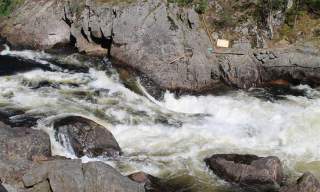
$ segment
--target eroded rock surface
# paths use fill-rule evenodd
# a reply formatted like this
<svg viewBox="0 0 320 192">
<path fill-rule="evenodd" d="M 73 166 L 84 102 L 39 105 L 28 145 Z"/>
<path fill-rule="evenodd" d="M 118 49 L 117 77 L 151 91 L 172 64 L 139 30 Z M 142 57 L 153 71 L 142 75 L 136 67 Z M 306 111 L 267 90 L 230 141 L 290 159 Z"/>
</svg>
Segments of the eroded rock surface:
<svg viewBox="0 0 320 192">
<path fill-rule="evenodd" d="M 279 189 L 284 177 L 282 165 L 280 161 L 277 157 L 260 157 L 253 155 L 226 154 L 225 154 L 217 154 L 205 159 L 205 162 L 214 173 L 221 178 L 229 182 L 235 183 L 240 185 L 240 186 L 249 190 L 258 190 L 267 191 L 272 190 Z"/>
</svg>

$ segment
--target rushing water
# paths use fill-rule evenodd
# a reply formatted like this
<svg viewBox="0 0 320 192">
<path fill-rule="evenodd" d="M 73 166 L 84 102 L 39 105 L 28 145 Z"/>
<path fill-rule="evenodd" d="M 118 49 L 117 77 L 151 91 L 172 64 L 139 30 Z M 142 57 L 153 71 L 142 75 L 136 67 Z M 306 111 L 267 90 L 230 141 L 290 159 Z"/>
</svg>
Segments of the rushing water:
<svg viewBox="0 0 320 192">
<path fill-rule="evenodd" d="M 71 114 L 76 114 L 84 116 L 106 126 L 113 134 L 124 152 L 123 156 L 115 160 L 82 158 L 84 162 L 95 160 L 103 161 L 115 167 L 123 173 L 127 174 L 137 171 L 143 171 L 165 179 L 174 186 L 183 186 L 183 191 L 228 191 L 226 184 L 213 175 L 205 166 L 203 159 L 215 153 L 249 153 L 263 156 L 276 155 L 283 161 L 287 174 L 293 176 L 299 175 L 302 171 L 309 170 L 320 176 L 320 165 L 318 161 L 320 157 L 320 92 L 307 86 L 299 86 L 292 89 L 304 93 L 304 96 L 283 95 L 280 99 L 272 100 L 268 99 L 268 91 L 263 90 L 241 91 L 233 91 L 221 96 L 183 96 L 177 99 L 172 93 L 166 92 L 163 101 L 157 101 L 145 92 L 143 96 L 139 95 L 124 87 L 115 70 L 109 68 L 107 73 L 97 68 L 92 68 L 87 72 L 73 72 L 55 65 L 53 61 L 61 61 L 61 56 L 47 54 L 42 52 L 24 51 L 12 51 L 8 49 L 0 53 L 0 55 L 9 55 L 29 59 L 48 66 L 54 70 L 48 71 L 37 69 L 6 76 L 0 76 L 0 107 L 11 107 L 25 110 L 28 115 L 40 118 L 36 127 L 45 131 L 51 136 L 53 154 L 75 158 L 71 151 L 60 146 L 54 139 L 51 123 L 55 118 Z M 80 65 L 88 61 L 78 60 L 73 57 L 67 62 Z M 0 65 L 5 62 L 0 60 Z"/>
</svg>

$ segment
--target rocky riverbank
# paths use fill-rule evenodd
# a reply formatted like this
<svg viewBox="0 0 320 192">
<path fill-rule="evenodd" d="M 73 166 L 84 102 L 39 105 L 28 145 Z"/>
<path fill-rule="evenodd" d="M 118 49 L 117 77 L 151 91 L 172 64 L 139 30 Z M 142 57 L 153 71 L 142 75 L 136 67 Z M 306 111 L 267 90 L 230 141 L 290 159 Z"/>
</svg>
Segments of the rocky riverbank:
<svg viewBox="0 0 320 192">
<path fill-rule="evenodd" d="M 203 25 L 203 15 L 199 15 L 193 8 L 181 7 L 176 4 L 156 0 L 148 1 L 119 2 L 89 1 L 83 2 L 71 1 L 37 1 L 27 0 L 7 18 L 0 22 L 0 35 L 8 40 L 13 45 L 38 49 L 48 49 L 68 44 L 77 48 L 79 52 L 96 55 L 105 55 L 109 52 L 116 61 L 115 65 L 124 65 L 129 66 L 141 72 L 162 88 L 172 90 L 183 90 L 197 92 L 214 89 L 221 86 L 221 82 L 236 88 L 247 88 L 261 86 L 280 79 L 285 80 L 293 84 L 305 83 L 312 85 L 319 85 L 320 50 L 310 43 L 289 45 L 272 48 L 268 44 L 268 34 L 272 31 L 272 36 L 276 35 L 276 29 L 280 28 L 284 21 L 284 14 L 290 6 L 281 11 L 276 12 L 274 22 L 268 23 L 268 28 L 259 28 L 259 23 L 254 23 L 247 17 L 247 24 L 239 23 L 232 32 L 237 31 L 242 38 L 251 38 L 247 31 L 252 27 L 257 29 L 254 36 L 259 43 L 255 46 L 245 44 L 246 41 L 234 40 L 233 48 L 225 49 L 215 49 L 213 53 L 208 52 L 208 48 L 212 47 L 211 40 L 218 34 L 223 34 L 222 28 L 215 28 L 220 33 L 213 33 L 213 37 L 209 37 Z M 250 4 L 244 3 L 236 6 L 249 11 Z M 208 2 L 212 8 L 222 6 L 219 2 Z M 211 19 L 209 12 L 205 19 Z"/>
<path fill-rule="evenodd" d="M 178 101 L 171 93 L 161 94 L 166 90 L 200 92 L 219 89 L 222 84 L 243 89 L 265 86 L 286 86 L 299 84 L 320 85 L 320 49 L 313 42 L 285 43 L 280 46 L 269 45 L 284 21 L 283 13 L 290 9 L 289 3 L 281 10 L 276 10 L 265 15 L 266 29 L 247 18 L 248 24 L 242 23 L 230 32 L 240 32 L 241 38 L 233 36 L 232 48 L 213 48 L 211 37 L 216 40 L 230 31 L 222 26 L 212 33 L 204 26 L 206 21 L 218 18 L 207 13 L 199 13 L 198 7 L 156 0 L 144 1 L 109 1 L 95 0 L 47 1 L 23 0 L 7 17 L 1 17 L 0 26 L 0 60 L 1 91 L 0 99 L 0 191 L 76 191 L 136 192 L 143 191 L 161 192 L 214 190 L 210 182 L 228 181 L 221 185 L 231 191 L 314 192 L 320 191 L 319 181 L 312 173 L 305 173 L 295 182 L 289 182 L 281 158 L 289 154 L 290 159 L 306 155 L 300 151 L 309 151 L 312 160 L 317 159 L 318 111 L 318 92 L 309 87 L 295 88 L 298 96 L 308 92 L 308 97 L 296 97 L 287 102 L 263 102 L 245 92 L 241 92 L 223 97 L 185 97 Z M 61 50 L 76 51 L 82 54 L 49 55 L 43 52 L 21 51 L 10 51 L 4 44 L 3 38 L 12 47 L 19 49 L 27 48 L 61 53 Z M 213 154 L 222 151 L 229 153 L 243 148 L 253 153 L 274 154 L 278 156 L 261 157 L 254 155 L 230 154 Z M 120 72 L 113 75 L 110 60 L 93 57 L 87 60 L 88 56 L 102 56 L 111 55 Z M 73 159 L 57 156 L 57 146 L 70 153 Z M 210 9 L 225 10 L 220 1 L 210 1 Z M 166 169 L 160 179 L 139 170 L 145 169 L 156 173 Z M 165 101 L 159 102 L 147 94 L 151 90 L 150 94 L 162 97 Z M 93 158 L 104 161 L 111 160 L 117 166 L 110 166 Z M 141 81 L 137 81 L 131 71 L 137 71 Z M 128 172 L 132 173 L 128 177 L 117 170 Z M 107 121 L 110 125 L 104 126 L 99 121 Z M 305 146 L 295 141 L 304 139 Z M 248 4 L 236 2 L 240 8 Z M 124 87 L 137 91 L 138 96 Z M 147 93 L 139 83 L 146 85 Z M 283 98 L 290 100 L 290 96 L 284 94 Z M 203 160 L 208 153 L 214 155 Z M 178 181 L 168 181 L 170 176 Z M 208 183 L 202 180 L 209 177 Z M 128 71 L 119 67 L 133 69 Z M 299 151 L 293 154 L 292 149 Z"/>
<path fill-rule="evenodd" d="M 64 191 L 73 192 L 87 191 L 86 192 L 98 191 L 113 192 L 117 191 L 130 192 L 140 192 L 144 191 L 155 192 L 171 192 L 178 191 L 181 189 L 169 185 L 164 181 L 151 175 L 141 172 L 133 173 L 127 177 L 122 175 L 112 167 L 102 162 L 96 162 L 82 163 L 81 160 L 74 160 L 51 155 L 51 143 L 48 135 L 42 131 L 29 128 L 30 127 L 12 127 L 0 122 L 0 130 L 1 134 L 0 147 L 0 186 L 1 192 L 13 191 L 30 192 L 60 192 Z M 205 162 L 216 175 L 234 185 L 234 191 L 242 190 L 262 192 L 266 191 L 281 192 L 316 192 L 320 191 L 320 182 L 310 173 L 305 173 L 298 179 L 296 183 L 287 183 L 286 178 L 281 161 L 276 157 L 260 157 L 253 155 L 227 154 L 216 154 L 205 159 Z M 81 119 L 81 117 L 69 117 L 62 120 L 57 121 L 61 128 L 68 126 L 71 133 L 59 133 L 61 138 L 63 134 L 69 139 L 63 139 L 65 145 L 71 142 L 76 142 L 82 139 L 85 139 L 84 145 L 88 148 L 96 145 L 103 134 L 95 135 L 91 134 L 102 129 L 86 119 Z M 99 155 L 104 154 L 103 150 L 108 150 L 108 146 L 99 145 Z M 71 139 L 70 137 L 73 131 L 82 132 Z M 116 142 L 113 138 L 105 139 L 105 142 Z M 82 130 L 76 130 L 84 127 L 78 124 L 87 123 Z M 73 144 L 71 143 L 73 150 L 79 150 Z M 89 135 L 88 138 L 83 138 L 83 134 Z M 60 122 L 64 122 L 63 126 Z"/>
<path fill-rule="evenodd" d="M 40 130 L 35 130 L 28 127 L 12 127 L 0 122 L 0 130 L 1 134 L 0 145 L 1 150 L 0 157 L 0 179 L 4 189 L 0 191 L 33 191 L 44 192 L 48 191 L 59 192 L 66 191 L 71 192 L 88 191 L 131 191 L 140 192 L 145 191 L 143 185 L 134 182 L 127 178 L 111 167 L 101 162 L 81 163 L 81 160 L 73 160 L 51 155 L 51 143 L 48 135 Z M 104 151 L 109 149 L 102 144 L 97 146 L 91 143 L 94 142 L 99 143 L 98 139 L 104 134 L 100 134 L 93 137 L 86 138 L 86 147 L 94 146 L 97 154 L 99 149 L 101 155 Z M 102 129 L 91 124 L 86 126 L 85 130 L 78 130 L 82 132 L 87 132 L 89 136 L 91 132 L 90 129 L 98 131 Z M 77 138 L 70 138 L 73 142 L 77 142 L 81 136 L 80 134 Z M 113 138 L 105 139 L 105 142 L 115 142 Z M 78 122 L 76 122 L 71 126 L 79 128 Z M 64 144 L 68 144 L 69 140 L 64 140 Z M 82 122 L 89 121 L 83 118 Z M 80 117 L 73 117 L 81 120 Z M 66 138 L 69 135 L 65 133 Z"/>
</svg>

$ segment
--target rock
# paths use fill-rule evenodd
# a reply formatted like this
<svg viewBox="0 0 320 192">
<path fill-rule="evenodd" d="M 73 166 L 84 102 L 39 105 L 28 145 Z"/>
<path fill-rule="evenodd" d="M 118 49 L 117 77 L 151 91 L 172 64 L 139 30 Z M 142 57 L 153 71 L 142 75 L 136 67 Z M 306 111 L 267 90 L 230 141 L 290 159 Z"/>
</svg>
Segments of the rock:
<svg viewBox="0 0 320 192">
<path fill-rule="evenodd" d="M 7 191 L 4 186 L 0 183 L 0 192 L 7 192 Z"/>
<path fill-rule="evenodd" d="M 101 162 L 92 162 L 84 164 L 81 163 L 81 160 L 55 160 L 41 163 L 36 166 L 23 176 L 23 182 L 26 187 L 35 187 L 39 183 L 44 182 L 48 180 L 51 188 L 53 192 L 62 192 L 66 191 L 71 192 L 114 192 L 118 191 L 125 192 L 144 192 L 143 186 L 131 181 L 126 177 L 121 175 L 121 174 L 111 167 Z"/>
<path fill-rule="evenodd" d="M 71 145 L 72 149 L 78 158 L 88 154 L 89 157 L 104 156 L 109 156 L 114 157 L 121 154 L 121 150 L 118 144 L 112 134 L 103 126 L 98 124 L 91 120 L 78 116 L 71 116 L 59 119 L 54 122 L 55 136 L 57 140 L 64 146 L 67 147 Z"/>
<path fill-rule="evenodd" d="M 129 66 L 145 75 L 148 79 L 152 79 L 152 84 L 162 88 L 178 91 L 203 92 L 214 89 L 219 89 L 221 81 L 233 87 L 246 89 L 252 87 L 262 86 L 267 82 L 278 79 L 283 79 L 295 84 L 301 84 L 320 85 L 320 51 L 315 48 L 311 51 L 305 46 L 297 45 L 290 47 L 267 49 L 267 37 L 272 37 L 277 29 L 283 24 L 285 16 L 284 11 L 287 6 L 283 6 L 274 11 L 268 11 L 263 15 L 262 22 L 263 28 L 248 19 L 237 26 L 236 30 L 242 34 L 245 41 L 236 40 L 233 49 L 222 50 L 222 54 L 216 54 L 208 53 L 208 48 L 212 47 L 199 16 L 192 8 L 182 8 L 173 3 L 169 3 L 158 0 L 140 0 L 124 3 L 115 3 L 107 1 L 96 1 L 92 0 L 84 1 L 75 0 L 58 2 L 51 0 L 40 2 L 33 0 L 28 0 L 6 20 L 0 22 L 0 35 L 5 38 L 14 45 L 27 46 L 40 49 L 47 49 L 59 44 L 71 43 L 81 52 L 85 52 L 89 54 L 106 54 L 107 50 L 116 61 L 115 66 Z M 251 3 L 240 2 L 240 6 L 246 11 Z M 266 49 L 250 49 L 250 42 L 252 46 Z M 219 3 L 215 2 L 215 6 L 219 7 Z M 223 31 L 216 31 L 222 35 Z"/>
<path fill-rule="evenodd" d="M 15 160 L 32 160 L 34 156 L 38 156 L 51 157 L 51 145 L 49 136 L 41 130 L 35 130 L 30 128 L 20 127 L 10 127 L 4 124 L 0 124 L 0 159 Z"/>
<path fill-rule="evenodd" d="M 51 192 L 51 190 L 49 182 L 46 180 L 42 182 L 35 185 L 30 189 L 28 190 L 31 192 Z"/>
<path fill-rule="evenodd" d="M 29 71 L 35 69 L 41 69 L 47 71 L 52 71 L 52 70 L 49 65 L 42 64 L 35 61 L 7 55 L 0 55 L 0 76 L 7 75 L 11 75 L 16 73 L 21 72 Z"/>
<path fill-rule="evenodd" d="M 297 181 L 297 182 L 288 186 L 281 187 L 279 192 L 320 192 L 320 183 L 318 179 L 313 175 L 311 173 L 307 172 L 308 173 L 304 173 Z"/>
<path fill-rule="evenodd" d="M 36 164 L 36 163 L 27 159 L 33 159 L 35 156 L 40 155 L 47 158 L 51 155 L 50 142 L 49 137 L 41 131 L 33 130 L 29 128 L 13 128 L 6 125 L 0 123 L 0 150 L 0 179 L 4 184 L 5 187 L 9 192 L 14 191 L 24 192 L 43 191 L 45 192 L 44 188 L 44 184 L 39 185 L 33 190 L 29 189 L 25 189 L 22 182 L 22 178 L 24 174 Z M 8 128 L 10 130 L 3 131 Z M 28 129 L 28 131 L 24 130 Z"/>
<path fill-rule="evenodd" d="M 33 1 L 31 0 L 24 3 L 17 9 L 13 12 L 9 18 L 4 20 L 0 22 L 0 32 L 1 36 L 6 38 L 13 46 L 24 47 L 29 47 L 41 49 L 46 49 L 51 48 L 57 44 L 68 44 L 70 40 L 70 29 L 68 25 L 63 21 L 64 11 L 64 7 L 67 1 L 56 1 L 52 0 L 46 1 Z"/>
<path fill-rule="evenodd" d="M 132 181 L 126 177 L 121 175 L 121 174 L 114 169 L 108 165 L 101 162 L 90 162 L 88 163 L 83 165 L 83 169 L 85 180 L 85 191 L 89 192 L 91 191 L 95 191 L 97 192 L 102 191 L 106 191 L 107 188 L 111 191 L 134 192 L 140 192 L 144 191 L 144 189 L 143 185 L 140 185 Z"/>
<path fill-rule="evenodd" d="M 74 191 L 84 191 L 84 180 L 83 176 L 81 160 L 57 160 L 53 161 L 45 162 L 36 166 L 28 172 L 23 176 L 23 182 L 26 187 L 31 187 L 48 179 L 53 192 Z"/>
<path fill-rule="evenodd" d="M 34 163 L 28 160 L 9 160 L 1 159 L 0 157 L 0 180 L 7 185 L 8 184 L 14 188 L 23 188 L 22 178 L 25 173 L 34 166 Z M 7 186 L 6 187 L 8 190 Z"/>
<path fill-rule="evenodd" d="M 276 157 L 271 156 L 269 157 L 260 157 L 253 155 L 224 154 L 218 154 L 204 160 L 209 167 L 216 175 L 225 180 L 239 185 L 241 187 L 252 190 L 256 189 L 265 191 L 277 189 L 279 188 L 282 182 L 283 178 L 283 171 L 282 166 L 280 160 Z"/>
<path fill-rule="evenodd" d="M 144 185 L 144 187 L 147 192 L 172 192 L 176 190 L 171 189 L 167 184 L 160 179 L 148 174 L 143 172 L 137 172 L 132 174 L 131 174 L 127 177 L 131 179 L 131 180 Z"/>
</svg>

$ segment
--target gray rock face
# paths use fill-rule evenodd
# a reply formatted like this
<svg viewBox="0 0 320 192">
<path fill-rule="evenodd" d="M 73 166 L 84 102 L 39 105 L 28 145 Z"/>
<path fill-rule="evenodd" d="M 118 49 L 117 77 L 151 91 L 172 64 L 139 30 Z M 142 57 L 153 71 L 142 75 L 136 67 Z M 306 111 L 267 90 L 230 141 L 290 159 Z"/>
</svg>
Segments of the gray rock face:
<svg viewBox="0 0 320 192">
<path fill-rule="evenodd" d="M 72 192 L 73 191 L 84 191 L 84 182 L 83 184 L 84 178 L 83 176 L 81 160 L 57 160 L 59 161 L 45 162 L 37 166 L 36 166 L 24 175 L 23 178 L 24 185 L 27 187 L 31 187 L 48 179 L 50 183 L 51 189 L 55 192 L 55 191 L 59 192 L 68 191 Z"/>
<path fill-rule="evenodd" d="M 10 127 L 0 122 L 0 159 L 14 160 L 25 159 L 32 160 L 33 157 L 40 156 L 47 157 L 51 156 L 51 148 L 50 139 L 48 135 L 42 131 L 23 127 Z"/>
<path fill-rule="evenodd" d="M 31 187 L 48 180 L 50 185 L 53 192 L 103 192 L 144 192 L 143 186 L 136 183 L 123 176 L 113 168 L 101 162 L 91 162 L 86 164 L 82 164 L 80 160 L 59 160 L 57 161 L 48 161 L 36 166 L 23 176 L 23 181 L 26 187 Z"/>
<path fill-rule="evenodd" d="M 88 163 L 83 165 L 83 170 L 85 181 L 84 180 L 85 191 L 88 192 L 103 192 L 101 191 L 110 192 L 115 192 L 119 191 L 128 192 L 140 192 L 144 191 L 144 190 L 143 186 L 138 184 L 123 176 L 121 174 L 111 167 L 101 162 L 90 162 Z"/>
<path fill-rule="evenodd" d="M 64 6 L 67 1 L 58 1 L 52 0 L 48 1 L 40 0 L 42 1 L 26 0 L 22 6 L 10 15 L 10 18 L 4 20 L 0 22 L 0 32 L 1 36 L 5 37 L 12 45 L 35 48 L 44 49 L 50 48 L 57 44 L 64 44 L 69 43 L 70 33 L 70 29 L 66 23 L 62 20 L 64 12 Z"/>
<path fill-rule="evenodd" d="M 103 37 L 113 36 L 113 45 L 111 51 L 111 55 L 122 63 L 130 66 L 146 74 L 162 87 L 172 89 L 191 89 L 198 90 L 210 87 L 218 80 L 211 78 L 211 72 L 215 71 L 214 56 L 207 54 L 207 48 L 211 47 L 210 42 L 205 32 L 201 27 L 199 17 L 193 9 L 181 9 L 177 7 L 158 0 L 152 0 L 148 1 L 139 1 L 129 4 L 113 6 L 109 4 L 102 4 L 88 3 L 88 7 L 83 11 L 81 17 L 73 21 L 71 33 L 76 38 L 78 50 L 85 50 L 88 43 L 96 43 L 95 39 L 100 39 L 102 47 L 103 45 Z M 87 38 L 87 41 L 82 40 Z"/>
<path fill-rule="evenodd" d="M 304 173 L 297 181 L 297 182 L 288 186 L 282 187 L 281 188 L 279 192 L 320 192 L 320 183 L 315 176 L 310 173 Z"/>
<path fill-rule="evenodd" d="M 87 155 L 90 157 L 103 156 L 116 156 L 121 154 L 121 150 L 118 144 L 112 134 L 104 127 L 96 123 L 91 120 L 78 116 L 71 116 L 59 119 L 54 122 L 55 136 L 58 141 L 64 146 L 67 147 L 70 145 L 77 156 L 80 157 Z"/>
<path fill-rule="evenodd" d="M 243 53 L 243 55 L 220 55 L 218 64 L 221 74 L 222 80 L 229 85 L 240 88 L 245 88 L 261 86 L 271 81 L 282 79 L 294 84 L 303 83 L 313 85 L 319 85 L 320 73 L 320 53 L 318 49 L 306 46 L 304 47 L 292 47 L 284 49 L 275 49 L 253 50 Z"/>
<path fill-rule="evenodd" d="M 0 22 L 0 35 L 7 38 L 10 42 L 16 45 L 23 45 L 43 49 L 50 48 L 57 44 L 72 42 L 80 52 L 99 55 L 109 53 L 117 60 L 116 64 L 129 66 L 143 73 L 157 85 L 165 89 L 176 90 L 182 90 L 198 92 L 220 87 L 221 81 L 231 86 L 239 88 L 246 88 L 258 86 L 262 86 L 269 81 L 280 79 L 288 80 L 293 83 L 305 83 L 319 85 L 320 51 L 315 48 L 296 46 L 283 49 L 250 49 L 249 42 L 245 40 L 235 45 L 233 49 L 216 49 L 214 54 L 207 51 L 212 45 L 203 27 L 202 20 L 198 14 L 191 8 L 181 8 L 173 4 L 168 4 L 160 0 L 138 0 L 131 3 L 120 3 L 104 2 L 89 0 L 85 2 L 76 0 L 68 1 L 42 1 L 28 0 L 5 21 Z M 265 17 L 273 16 L 272 23 L 266 24 L 271 37 L 273 29 L 283 23 L 283 15 L 281 11 Z M 238 29 L 244 33 L 250 29 L 245 28 Z"/>
<path fill-rule="evenodd" d="M 33 162 L 26 160 L 10 160 L 0 159 L 0 180 L 5 184 L 9 184 L 13 186 L 11 187 L 18 188 L 24 188 L 23 186 L 22 179 L 23 175 L 30 169 L 31 169 L 34 164 Z"/>
<path fill-rule="evenodd" d="M 216 175 L 229 182 L 235 183 L 246 189 L 254 191 L 258 190 L 267 191 L 271 190 L 278 189 L 283 179 L 283 171 L 282 166 L 280 160 L 276 157 L 264 157 L 264 158 L 252 155 L 225 154 L 218 154 L 204 160 L 209 167 Z"/>
</svg>

